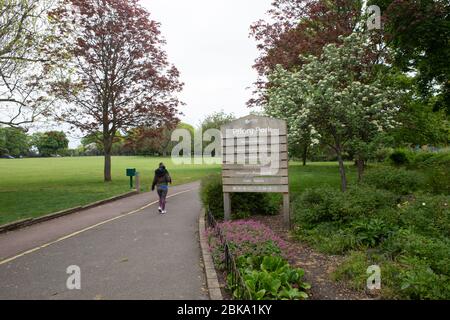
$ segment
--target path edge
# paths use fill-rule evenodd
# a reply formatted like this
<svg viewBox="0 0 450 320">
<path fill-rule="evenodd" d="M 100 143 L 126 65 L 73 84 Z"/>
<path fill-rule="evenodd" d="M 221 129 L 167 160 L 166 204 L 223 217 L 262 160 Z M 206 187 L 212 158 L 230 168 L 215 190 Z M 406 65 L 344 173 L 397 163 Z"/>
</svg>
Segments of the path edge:
<svg viewBox="0 0 450 320">
<path fill-rule="evenodd" d="M 204 208 L 200 211 L 199 220 L 199 239 L 201 248 L 204 271 L 206 276 L 206 283 L 210 299 L 211 300 L 223 300 L 223 298 L 215 267 L 211 254 L 209 250 L 208 239 L 205 233 L 206 229 L 205 218 L 205 213 Z"/>
<path fill-rule="evenodd" d="M 52 213 L 42 216 L 35 218 L 31 218 L 25 219 L 2 225 L 0 225 L 0 234 L 20 229 L 36 224 L 51 220 L 71 214 L 88 209 L 100 206 L 101 205 L 132 196 L 140 193 L 136 190 L 101 200 L 82 206 L 75 207 Z"/>
</svg>

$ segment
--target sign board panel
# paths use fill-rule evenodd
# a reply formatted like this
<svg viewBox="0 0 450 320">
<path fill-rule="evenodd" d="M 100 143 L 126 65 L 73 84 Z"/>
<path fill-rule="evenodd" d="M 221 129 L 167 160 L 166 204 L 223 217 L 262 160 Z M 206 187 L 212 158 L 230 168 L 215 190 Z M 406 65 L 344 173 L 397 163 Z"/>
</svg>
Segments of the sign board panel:
<svg viewBox="0 0 450 320">
<path fill-rule="evenodd" d="M 239 143 L 251 146 L 255 146 L 261 143 L 254 137 L 247 139 L 242 142 L 242 140 L 238 141 L 239 139 L 235 138 L 231 136 L 232 137 L 226 138 L 228 137 L 223 137 L 222 142 L 223 142 L 223 146 L 235 146 Z M 284 134 L 284 136 L 279 136 L 273 140 L 277 140 L 275 144 L 275 141 L 271 141 L 271 137 L 267 137 L 267 145 L 278 144 L 287 144 L 287 138 Z"/>
<path fill-rule="evenodd" d="M 237 146 L 225 147 L 226 151 L 231 153 L 238 154 L 247 154 L 245 153 L 255 154 L 263 152 L 265 152 L 265 150 L 262 151 L 260 147 L 258 145 L 248 146 L 250 145 L 246 145 L 244 146 Z M 281 152 L 287 152 L 287 145 L 285 144 L 277 144 L 279 145 L 271 146 L 273 145 L 267 146 L 267 151 L 274 149 L 273 147 L 274 147 Z"/>
<path fill-rule="evenodd" d="M 252 176 L 256 177 L 261 176 L 278 176 L 287 177 L 288 175 L 288 169 L 275 169 L 271 170 L 269 167 L 267 171 L 261 172 L 260 168 L 256 169 L 223 169 L 222 172 L 222 176 L 225 177 L 233 177 Z"/>
<path fill-rule="evenodd" d="M 264 165 L 271 160 L 288 160 L 287 152 L 283 152 L 275 155 L 273 154 L 264 155 L 256 154 L 238 154 L 240 155 L 224 153 L 223 155 L 223 164 L 260 164 Z"/>
<path fill-rule="evenodd" d="M 265 186 L 257 185 L 259 186 L 243 185 L 225 185 L 223 189 L 226 193 L 238 192 L 241 193 L 255 193 L 253 192 L 262 193 L 288 193 L 290 188 L 286 185 L 269 186 Z"/>
<path fill-rule="evenodd" d="M 287 133 L 286 121 L 260 116 L 249 115 L 221 127 L 222 139 L 222 150 L 223 164 L 222 168 L 225 216 L 226 220 L 230 219 L 231 209 L 229 193 L 236 192 L 243 192 L 284 193 L 283 201 L 285 224 L 290 224 L 289 206 L 288 156 Z"/>
<path fill-rule="evenodd" d="M 237 164 L 233 163 L 227 164 L 226 163 L 222 165 L 222 169 L 225 170 L 259 170 L 260 172 L 265 169 L 267 170 L 271 168 L 271 166 L 270 165 L 266 165 L 250 164 Z M 288 168 L 288 161 L 286 160 L 282 160 L 277 163 L 277 164 L 272 167 L 276 168 L 272 170 L 274 170 L 278 167 L 280 169 L 284 169 Z"/>
<path fill-rule="evenodd" d="M 226 185 L 244 185 L 248 184 L 255 185 L 287 185 L 288 183 L 288 178 L 286 177 L 262 177 L 249 176 L 245 177 L 223 177 L 223 184 Z"/>
</svg>

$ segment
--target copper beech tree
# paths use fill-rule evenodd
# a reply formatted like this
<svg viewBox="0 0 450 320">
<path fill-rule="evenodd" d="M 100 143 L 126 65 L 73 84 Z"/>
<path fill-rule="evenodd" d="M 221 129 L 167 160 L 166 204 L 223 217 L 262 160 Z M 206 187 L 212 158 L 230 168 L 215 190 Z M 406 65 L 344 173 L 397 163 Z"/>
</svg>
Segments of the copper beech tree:
<svg viewBox="0 0 450 320">
<path fill-rule="evenodd" d="M 175 94 L 182 89 L 178 70 L 168 62 L 167 56 L 162 47 L 165 42 L 160 33 L 158 23 L 150 19 L 150 13 L 139 5 L 137 0 L 69 0 L 50 13 L 58 28 L 59 36 L 63 39 L 58 53 L 60 66 L 58 80 L 53 83 L 54 93 L 64 101 L 57 115 L 58 119 L 66 122 L 86 134 L 90 134 L 100 131 L 99 140 L 104 149 L 104 181 L 111 181 L 111 150 L 116 133 L 139 127 L 150 127 L 156 128 L 176 123 L 180 103 Z"/>
</svg>

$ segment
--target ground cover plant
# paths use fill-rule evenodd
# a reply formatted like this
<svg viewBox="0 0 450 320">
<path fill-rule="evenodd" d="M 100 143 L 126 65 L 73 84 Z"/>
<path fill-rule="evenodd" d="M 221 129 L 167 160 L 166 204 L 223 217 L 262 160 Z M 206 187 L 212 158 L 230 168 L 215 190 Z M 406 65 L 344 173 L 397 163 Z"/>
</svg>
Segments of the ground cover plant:
<svg viewBox="0 0 450 320">
<path fill-rule="evenodd" d="M 259 222 L 251 220 L 238 220 L 219 223 L 217 227 L 228 244 L 231 253 L 236 260 L 236 265 L 251 295 L 252 299 L 259 300 L 283 299 L 294 300 L 308 298 L 306 291 L 311 287 L 303 281 L 304 270 L 291 267 L 289 263 L 290 256 L 287 244 L 268 227 Z M 225 260 L 223 242 L 217 237 L 216 230 L 210 229 L 208 233 L 212 255 L 217 268 L 225 272 L 224 258 Z M 227 274 L 227 288 L 236 299 L 242 298 L 242 288 L 233 285 L 231 274 Z"/>
</svg>

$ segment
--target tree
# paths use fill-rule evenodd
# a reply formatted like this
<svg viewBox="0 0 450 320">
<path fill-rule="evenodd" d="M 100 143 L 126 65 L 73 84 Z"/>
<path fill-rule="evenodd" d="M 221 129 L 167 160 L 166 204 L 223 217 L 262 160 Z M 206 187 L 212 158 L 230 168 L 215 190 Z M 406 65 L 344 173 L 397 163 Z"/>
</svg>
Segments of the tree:
<svg viewBox="0 0 450 320">
<path fill-rule="evenodd" d="M 4 127 L 6 128 L 0 128 L 0 155 L 10 155 L 16 157 L 27 154 L 29 150 L 29 138 L 25 131 L 19 128 Z"/>
<path fill-rule="evenodd" d="M 32 139 L 32 143 L 39 151 L 40 156 L 47 157 L 54 155 L 56 155 L 60 152 L 68 148 L 69 141 L 67 138 L 65 133 L 61 131 L 49 131 L 44 133 L 34 133 Z"/>
<path fill-rule="evenodd" d="M 381 7 L 383 14 L 383 29 L 386 43 L 392 50 L 394 54 L 394 65 L 406 72 L 416 72 L 415 78 L 421 95 L 425 100 L 424 105 L 433 102 L 434 111 L 443 110 L 450 114 L 450 19 L 450 2 L 439 0 L 375 0 L 368 3 L 375 4 Z"/>
<path fill-rule="evenodd" d="M 222 110 L 218 112 L 214 112 L 206 116 L 201 123 L 201 128 L 203 132 L 204 132 L 209 129 L 216 129 L 220 130 L 221 126 L 227 124 L 236 119 L 234 114 L 227 114 Z"/>
<path fill-rule="evenodd" d="M 63 50 L 67 51 L 69 59 L 61 65 L 62 70 L 71 70 L 63 73 L 63 78 L 53 85 L 58 96 L 70 104 L 60 110 L 58 119 L 66 122 L 88 134 L 98 131 L 102 131 L 102 143 L 104 151 L 104 181 L 111 181 L 111 153 L 114 138 L 119 131 L 126 131 L 134 127 L 161 127 L 177 121 L 177 108 L 180 103 L 174 94 L 182 89 L 182 84 L 178 81 L 179 73 L 175 67 L 169 64 L 166 54 L 162 48 L 164 41 L 161 37 L 158 23 L 150 19 L 148 12 L 138 4 L 138 0 L 69 0 L 50 14 L 55 17 L 60 35 L 65 37 Z"/>
<path fill-rule="evenodd" d="M 320 140 L 334 150 L 338 159 L 341 178 L 341 187 L 344 192 L 347 188 L 347 181 L 343 158 L 343 152 L 348 145 L 358 148 L 372 141 L 377 134 L 397 125 L 396 117 L 400 108 L 395 101 L 402 93 L 384 80 L 389 71 L 383 69 L 378 71 L 374 66 L 368 63 L 368 58 L 373 54 L 373 47 L 366 35 L 355 33 L 347 37 L 342 37 L 342 45 L 330 44 L 324 47 L 323 52 L 319 58 L 314 56 L 304 57 L 305 62 L 300 70 L 291 72 L 279 66 L 269 79 L 274 84 L 269 90 L 269 103 L 266 109 L 267 114 L 281 118 L 286 119 L 290 126 L 291 134 L 295 134 L 300 131 L 302 126 L 310 126 Z M 363 150 L 357 149 L 359 160 L 363 155 Z"/>
<path fill-rule="evenodd" d="M 278 64 L 287 70 L 299 70 L 305 61 L 301 59 L 301 55 L 309 55 L 320 56 L 325 45 L 332 43 L 341 43 L 340 36 L 348 36 L 355 30 L 360 19 L 362 5 L 361 1 L 347 0 L 330 1 L 316 0 L 312 1 L 300 0 L 275 0 L 272 5 L 272 9 L 268 11 L 270 21 L 259 20 L 251 26 L 251 35 L 257 40 L 260 53 L 254 66 L 260 77 L 255 84 L 256 88 L 255 92 L 256 96 L 248 102 L 249 106 L 264 105 L 267 101 L 267 91 L 273 83 L 267 81 L 269 76 L 275 69 Z M 297 132 L 290 136 L 290 154 L 301 157 L 304 165 L 306 165 L 308 151 L 316 140 L 308 124 L 296 128 Z"/>
<path fill-rule="evenodd" d="M 221 126 L 229 123 L 236 119 L 234 114 L 227 114 L 222 110 L 218 112 L 214 112 L 211 114 L 206 116 L 202 122 L 200 126 L 201 132 L 197 134 L 197 135 L 202 137 L 200 140 L 195 141 L 197 148 L 193 148 L 196 150 L 201 150 L 203 153 L 203 149 L 211 142 L 209 141 L 203 141 L 203 136 L 206 131 L 210 129 L 215 129 L 220 130 Z M 215 157 L 215 151 L 214 149 L 211 156 Z M 200 141 L 202 144 L 202 148 L 199 147 Z"/>
<path fill-rule="evenodd" d="M 48 115 L 52 102 L 45 93 L 44 83 L 41 79 L 49 65 L 45 47 L 54 41 L 48 21 L 46 12 L 53 3 L 49 0 L 1 0 L 0 5 L 0 124 L 16 127 L 34 122 L 38 117 Z"/>
<path fill-rule="evenodd" d="M 171 141 L 172 134 L 175 129 L 187 129 L 193 138 L 194 129 L 191 125 L 180 122 L 174 127 L 164 127 L 155 129 L 151 128 L 136 128 L 129 131 L 125 141 L 125 148 L 132 150 L 134 154 L 153 154 L 157 153 L 165 157 L 170 153 L 175 143 Z"/>
<path fill-rule="evenodd" d="M 251 35 L 257 41 L 260 54 L 254 66 L 259 75 L 255 91 L 256 97 L 249 101 L 249 106 L 266 104 L 266 90 L 271 84 L 266 80 L 278 64 L 289 70 L 299 69 L 304 62 L 299 55 L 309 55 L 320 56 L 325 45 L 332 43 L 341 43 L 340 36 L 348 36 L 354 31 L 360 21 L 362 1 L 346 0 L 329 1 L 325 0 L 273 0 L 272 7 L 268 12 L 268 21 L 260 20 L 251 25 Z"/>
</svg>

